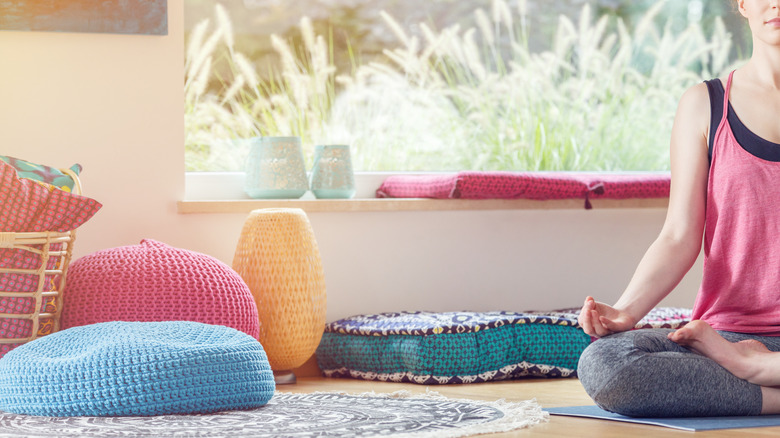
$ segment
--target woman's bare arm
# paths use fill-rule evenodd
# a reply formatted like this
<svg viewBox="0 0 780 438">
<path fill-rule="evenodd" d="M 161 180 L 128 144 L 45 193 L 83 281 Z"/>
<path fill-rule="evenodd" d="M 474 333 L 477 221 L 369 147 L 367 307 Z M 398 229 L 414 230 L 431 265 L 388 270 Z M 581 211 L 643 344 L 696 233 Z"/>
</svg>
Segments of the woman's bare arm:
<svg viewBox="0 0 780 438">
<path fill-rule="evenodd" d="M 672 180 L 670 197 L 666 220 L 658 237 L 646 252 L 620 299 L 612 306 L 597 302 L 588 296 L 580 314 L 579 321 L 585 332 L 593 336 L 602 336 L 630 329 L 655 306 L 674 289 L 695 262 L 701 249 L 705 214 L 706 194 L 709 165 L 707 153 L 707 138 L 709 126 L 709 97 L 706 84 L 700 83 L 687 90 L 680 100 L 674 122 L 670 146 Z"/>
</svg>

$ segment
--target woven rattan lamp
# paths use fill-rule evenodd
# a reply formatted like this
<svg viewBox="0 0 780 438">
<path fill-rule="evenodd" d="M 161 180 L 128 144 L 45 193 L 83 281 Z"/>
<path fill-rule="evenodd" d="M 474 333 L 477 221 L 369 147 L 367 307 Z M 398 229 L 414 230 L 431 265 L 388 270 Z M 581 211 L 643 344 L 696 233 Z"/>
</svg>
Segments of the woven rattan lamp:
<svg viewBox="0 0 780 438">
<path fill-rule="evenodd" d="M 323 270 L 317 243 L 309 221 L 303 210 L 282 208 L 253 210 L 245 221 L 233 261 L 233 268 L 242 277 L 249 287 L 257 305 L 260 324 L 259 340 L 266 352 L 277 383 L 295 383 L 295 377 L 291 370 L 304 364 L 314 353 L 321 339 L 326 321 L 326 291 Z"/>
</svg>

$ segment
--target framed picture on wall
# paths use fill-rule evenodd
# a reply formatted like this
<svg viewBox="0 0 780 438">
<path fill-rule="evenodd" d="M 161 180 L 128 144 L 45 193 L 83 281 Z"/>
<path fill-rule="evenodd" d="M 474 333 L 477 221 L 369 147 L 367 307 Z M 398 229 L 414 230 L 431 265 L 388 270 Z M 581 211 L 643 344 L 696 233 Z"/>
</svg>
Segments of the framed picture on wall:
<svg viewBox="0 0 780 438">
<path fill-rule="evenodd" d="M 78 32 L 159 35 L 168 35 L 167 0 L 1 0 L 0 5 L 0 30 L 25 31 Z"/>
</svg>

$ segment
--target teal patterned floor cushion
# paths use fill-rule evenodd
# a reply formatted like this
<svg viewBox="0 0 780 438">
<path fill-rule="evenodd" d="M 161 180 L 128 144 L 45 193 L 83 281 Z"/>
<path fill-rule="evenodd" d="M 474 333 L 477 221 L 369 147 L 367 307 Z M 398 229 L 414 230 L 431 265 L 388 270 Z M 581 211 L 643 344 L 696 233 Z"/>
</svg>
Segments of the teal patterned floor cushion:
<svg viewBox="0 0 780 438">
<path fill-rule="evenodd" d="M 360 315 L 336 321 L 328 324 L 316 354 L 319 367 L 326 377 L 350 377 L 359 379 L 428 384 L 470 383 L 513 379 L 523 377 L 575 377 L 578 358 L 593 339 L 582 331 L 577 322 L 578 308 L 550 312 L 409 312 Z M 665 327 L 675 328 L 683 325 L 690 319 L 690 309 L 661 308 L 655 310 L 638 324 L 636 328 Z"/>
</svg>

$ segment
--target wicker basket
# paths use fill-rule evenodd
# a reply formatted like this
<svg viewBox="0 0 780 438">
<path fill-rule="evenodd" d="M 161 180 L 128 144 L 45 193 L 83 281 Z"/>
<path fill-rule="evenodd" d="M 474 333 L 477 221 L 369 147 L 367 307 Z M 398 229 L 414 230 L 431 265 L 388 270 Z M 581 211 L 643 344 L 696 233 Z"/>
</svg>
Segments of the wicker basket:
<svg viewBox="0 0 780 438">
<path fill-rule="evenodd" d="M 65 285 L 67 269 L 71 259 L 75 231 L 68 232 L 0 232 L 0 357 L 15 347 L 44 335 L 58 331 L 63 304 L 62 296 Z M 74 180 L 73 193 L 81 194 L 81 185 L 78 176 L 69 169 L 61 170 Z"/>
</svg>

